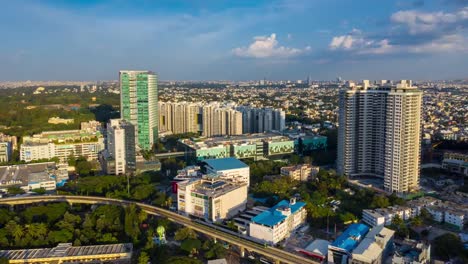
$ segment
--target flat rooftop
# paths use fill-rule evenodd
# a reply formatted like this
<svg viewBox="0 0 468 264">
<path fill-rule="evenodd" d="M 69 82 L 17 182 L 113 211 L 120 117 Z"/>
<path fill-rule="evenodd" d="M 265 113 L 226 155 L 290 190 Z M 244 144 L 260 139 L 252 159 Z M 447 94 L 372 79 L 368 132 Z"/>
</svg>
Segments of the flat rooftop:
<svg viewBox="0 0 468 264">
<path fill-rule="evenodd" d="M 359 243 L 363 238 L 369 231 L 369 227 L 366 225 L 358 223 L 349 226 L 331 245 L 331 246 L 343 249 L 349 252 L 350 252 L 355 248 L 356 248 Z"/>
<path fill-rule="evenodd" d="M 235 158 L 229 157 L 230 158 L 210 159 L 204 160 L 204 164 L 205 163 L 211 168 L 216 171 L 229 170 L 235 169 L 246 168 L 248 167 L 248 165 L 241 161 Z"/>
<path fill-rule="evenodd" d="M 54 162 L 47 162 L 45 163 L 21 164 L 17 165 L 5 166 L 0 166 L 0 186 L 19 185 L 26 185 L 30 182 L 38 182 L 48 180 L 50 180 L 49 173 L 52 174 L 54 173 L 56 165 Z"/>
<path fill-rule="evenodd" d="M 287 137 L 279 134 L 273 133 L 255 133 L 257 134 L 252 134 L 229 136 L 218 137 L 206 138 L 200 138 L 186 139 L 180 140 L 180 142 L 194 149 L 210 148 L 212 147 L 228 145 L 235 145 L 250 144 L 259 142 L 264 141 L 292 141 Z"/>
<path fill-rule="evenodd" d="M 281 222 L 287 218 L 281 211 L 285 209 L 290 209 L 292 214 L 296 213 L 299 210 L 305 206 L 305 202 L 295 202 L 294 204 L 290 204 L 288 200 L 283 200 L 268 210 L 265 211 L 252 218 L 252 222 L 262 225 L 272 227 L 276 225 Z"/>
<path fill-rule="evenodd" d="M 214 198 L 218 197 L 242 187 L 246 187 L 248 183 L 235 183 L 230 181 L 218 180 L 194 179 L 183 182 L 181 181 L 180 186 L 189 185 L 193 184 L 194 186 L 191 192 Z"/>
<path fill-rule="evenodd" d="M 88 246 L 74 246 L 70 243 L 61 243 L 56 246 L 58 247 L 50 248 L 29 249 L 9 250 L 0 250 L 0 257 L 5 257 L 11 260 L 27 260 L 31 259 L 52 258 L 60 258 L 82 256 L 88 256 L 103 255 L 125 253 L 131 253 L 133 249 L 133 245 L 131 243 L 119 244 L 100 245 Z"/>
</svg>

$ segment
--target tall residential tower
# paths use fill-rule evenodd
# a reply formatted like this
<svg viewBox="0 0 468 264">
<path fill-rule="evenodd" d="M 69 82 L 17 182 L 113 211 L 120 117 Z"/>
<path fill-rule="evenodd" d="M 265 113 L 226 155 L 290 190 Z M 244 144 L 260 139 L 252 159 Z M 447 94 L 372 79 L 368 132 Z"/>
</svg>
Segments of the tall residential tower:
<svg viewBox="0 0 468 264">
<path fill-rule="evenodd" d="M 158 130 L 158 101 L 157 76 L 155 73 L 148 71 L 120 71 L 119 73 L 121 97 L 121 118 L 129 122 L 135 126 L 135 143 L 139 149 L 148 150 L 152 148 L 153 143 L 157 140 Z"/>
<path fill-rule="evenodd" d="M 385 81 L 371 85 L 366 79 L 360 86 L 350 82 L 349 88 L 340 92 L 339 109 L 338 157 L 337 164 L 338 173 L 351 177 L 360 176 L 371 176 L 384 178 L 384 189 L 389 192 L 403 194 L 416 191 L 419 187 L 419 175 L 420 157 L 422 92 L 412 85 L 411 81 L 404 80 L 395 85 Z"/>
</svg>

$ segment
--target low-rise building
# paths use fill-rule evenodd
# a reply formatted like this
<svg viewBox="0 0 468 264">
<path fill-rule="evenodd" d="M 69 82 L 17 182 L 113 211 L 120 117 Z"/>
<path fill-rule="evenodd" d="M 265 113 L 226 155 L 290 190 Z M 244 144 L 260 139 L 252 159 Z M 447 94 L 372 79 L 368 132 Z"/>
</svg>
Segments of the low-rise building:
<svg viewBox="0 0 468 264">
<path fill-rule="evenodd" d="M 306 218 L 305 202 L 296 202 L 296 198 L 293 198 L 289 201 L 283 200 L 269 210 L 263 212 L 252 218 L 249 227 L 249 235 L 255 238 L 270 244 L 276 244 L 290 235 L 292 231 L 305 222 Z"/>
<path fill-rule="evenodd" d="M 369 231 L 369 227 L 365 224 L 355 223 L 357 224 L 352 224 L 334 241 L 328 246 L 328 263 L 334 263 L 338 264 L 349 263 L 352 257 L 352 252 L 359 244 L 363 240 L 365 236 Z"/>
<path fill-rule="evenodd" d="M 385 260 L 389 255 L 392 250 L 393 240 L 394 235 L 395 231 L 389 229 L 382 226 L 378 226 L 373 228 L 366 234 L 364 238 L 359 244 L 352 252 L 352 258 L 350 262 L 352 264 L 378 264 L 385 263 Z"/>
<path fill-rule="evenodd" d="M 49 159 L 57 157 L 63 162 L 67 161 L 70 156 L 78 157 L 83 156 L 90 160 L 97 160 L 99 152 L 104 149 L 104 138 L 100 131 L 94 131 L 90 132 L 83 130 L 69 130 L 65 131 L 47 131 L 31 136 L 24 136 L 20 151 L 20 159 L 27 162 L 43 159 Z"/>
<path fill-rule="evenodd" d="M 246 209 L 247 193 L 248 185 L 244 182 L 237 182 L 221 179 L 216 175 L 206 175 L 200 179 L 192 179 L 178 183 L 177 200 L 178 211 L 215 222 L 221 220 L 231 217 Z"/>
<path fill-rule="evenodd" d="M 215 174 L 219 175 L 223 179 L 227 179 L 232 180 L 236 182 L 242 182 L 250 184 L 250 169 L 248 165 L 241 161 L 235 158 L 230 157 L 228 158 L 212 159 L 204 160 L 204 168 L 207 174 Z"/>
<path fill-rule="evenodd" d="M 27 192 L 36 189 L 43 188 L 48 191 L 56 189 L 56 186 L 62 186 L 68 179 L 68 173 L 66 167 L 57 165 L 53 162 L 25 164 L 6 166 L 0 166 L 0 190 L 7 192 L 9 187 L 17 186 Z"/>
<path fill-rule="evenodd" d="M 299 164 L 292 166 L 282 167 L 280 171 L 282 176 L 286 176 L 290 178 L 291 180 L 302 181 L 308 181 L 314 177 L 319 171 L 319 167 L 317 166 L 313 166 L 309 164 Z"/>
<path fill-rule="evenodd" d="M 51 124 L 72 124 L 74 123 L 74 119 L 72 118 L 73 119 L 68 119 L 57 117 L 51 117 L 48 119 L 48 123 Z"/>
<path fill-rule="evenodd" d="M 17 263 L 27 264 L 42 263 L 65 263 L 69 264 L 90 263 L 105 263 L 126 264 L 130 264 L 132 256 L 133 246 L 131 243 L 88 246 L 74 246 L 70 243 L 59 243 L 56 247 L 52 248 L 21 249 L 17 250 L 0 250 L 0 257 L 8 259 L 8 263 L 14 264 Z"/>
<path fill-rule="evenodd" d="M 391 263 L 394 264 L 426 264 L 431 263 L 431 257 L 430 259 L 431 251 L 431 244 L 413 240 L 405 239 L 402 243 L 398 243 L 395 250 Z"/>
<path fill-rule="evenodd" d="M 233 157 L 241 159 L 248 158 L 252 158 L 255 160 L 262 159 L 267 157 L 285 154 L 289 154 L 294 152 L 294 141 L 284 136 L 273 133 L 261 133 L 257 134 L 243 135 L 220 137 L 204 138 L 182 139 L 179 142 L 186 147 L 187 151 L 193 155 L 197 160 L 214 159 Z"/>
</svg>

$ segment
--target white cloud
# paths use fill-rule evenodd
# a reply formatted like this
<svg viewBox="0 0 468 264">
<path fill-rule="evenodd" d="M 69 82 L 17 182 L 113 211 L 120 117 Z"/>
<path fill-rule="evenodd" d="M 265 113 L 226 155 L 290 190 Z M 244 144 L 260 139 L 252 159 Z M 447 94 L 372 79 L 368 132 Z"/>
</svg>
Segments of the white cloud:
<svg viewBox="0 0 468 264">
<path fill-rule="evenodd" d="M 287 58 L 296 56 L 310 50 L 312 47 L 308 46 L 302 49 L 280 46 L 276 38 L 276 34 L 273 33 L 269 36 L 258 36 L 254 38 L 254 42 L 247 47 L 239 47 L 232 50 L 233 54 L 240 57 L 263 58 Z"/>
<path fill-rule="evenodd" d="M 391 21 L 398 25 L 406 26 L 410 34 L 416 34 L 432 32 L 446 29 L 447 28 L 451 28 L 460 26 L 464 27 L 464 23 L 468 22 L 468 6 L 452 13 L 440 12 L 423 12 L 412 10 L 399 11 L 391 15 Z"/>
<path fill-rule="evenodd" d="M 355 46 L 358 42 L 362 42 L 362 39 L 353 37 L 352 35 L 341 35 L 343 36 L 338 36 L 334 37 L 329 45 L 329 48 L 333 50 L 343 49 L 345 50 L 349 50 L 353 48 L 353 44 Z"/>
</svg>

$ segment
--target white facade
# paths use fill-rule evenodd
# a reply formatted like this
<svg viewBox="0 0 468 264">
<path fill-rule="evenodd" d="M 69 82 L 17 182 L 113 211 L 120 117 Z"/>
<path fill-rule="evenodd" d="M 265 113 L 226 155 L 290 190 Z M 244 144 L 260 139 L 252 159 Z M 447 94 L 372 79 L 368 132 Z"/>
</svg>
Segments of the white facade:
<svg viewBox="0 0 468 264">
<path fill-rule="evenodd" d="M 289 236 L 294 229 L 305 223 L 306 215 L 305 204 L 301 202 L 296 203 L 295 199 L 292 199 L 291 202 L 283 201 L 269 210 L 263 212 L 253 218 L 249 226 L 249 235 L 255 238 L 270 244 L 275 244 Z"/>
<path fill-rule="evenodd" d="M 207 172 L 209 173 L 218 174 L 223 179 L 227 179 L 235 181 L 235 182 L 244 183 L 250 184 L 250 167 L 232 169 L 220 170 L 211 170 L 213 169 L 207 166 Z"/>
<path fill-rule="evenodd" d="M 465 221 L 466 218 L 464 213 L 450 210 L 448 210 L 445 212 L 444 219 L 445 223 L 446 223 L 457 226 L 459 229 L 463 229 Z"/>
<path fill-rule="evenodd" d="M 117 175 L 125 174 L 126 170 L 125 147 L 125 129 L 120 126 L 120 119 L 111 119 L 107 126 L 107 149 L 109 156 L 113 158 L 115 163 L 113 172 Z"/>
<path fill-rule="evenodd" d="M 313 166 L 309 164 L 301 164 L 294 166 L 282 167 L 280 171 L 281 175 L 283 176 L 287 176 L 292 180 L 303 181 L 307 181 L 311 179 L 311 178 L 319 172 L 319 167 Z"/>
<path fill-rule="evenodd" d="M 20 148 L 20 159 L 26 161 L 26 162 L 30 162 L 34 160 L 45 159 L 50 159 L 56 156 L 55 153 L 55 145 L 52 143 L 45 143 L 43 144 L 40 143 L 36 144 L 22 144 Z"/>
<path fill-rule="evenodd" d="M 339 109 L 339 124 L 337 172 L 349 177 L 360 176 L 371 176 L 384 178 L 384 190 L 404 194 L 416 191 L 419 187 L 419 175 L 420 157 L 422 92 L 412 85 L 411 81 L 403 80 L 396 85 L 389 84 L 377 85 L 371 85 L 366 79 L 360 87 L 350 83 L 349 89 L 340 92 Z"/>
<path fill-rule="evenodd" d="M 247 184 L 243 183 L 238 183 L 226 181 L 220 181 L 213 179 L 194 179 L 178 183 L 177 198 L 178 211 L 215 222 L 221 220 L 232 217 L 241 211 L 245 210 L 247 201 Z"/>
</svg>

